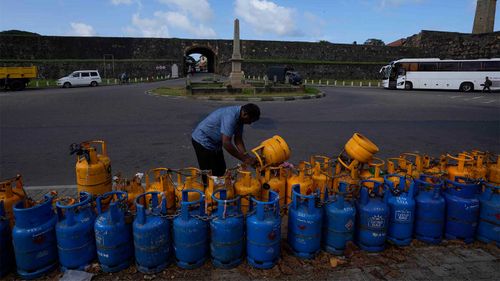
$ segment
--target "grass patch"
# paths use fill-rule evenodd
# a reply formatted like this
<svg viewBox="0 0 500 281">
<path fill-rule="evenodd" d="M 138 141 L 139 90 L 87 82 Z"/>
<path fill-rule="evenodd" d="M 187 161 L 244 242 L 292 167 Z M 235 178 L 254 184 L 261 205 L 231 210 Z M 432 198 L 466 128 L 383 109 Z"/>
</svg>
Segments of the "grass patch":
<svg viewBox="0 0 500 281">
<path fill-rule="evenodd" d="M 219 94 L 195 95 L 193 96 L 189 95 L 187 90 L 183 87 L 160 87 L 151 91 L 155 94 L 160 95 L 175 96 L 204 97 L 208 97 L 215 100 L 225 98 L 245 99 L 246 98 L 263 98 L 263 99 L 271 97 L 284 97 L 307 96 L 313 94 L 317 94 L 320 92 L 318 89 L 311 87 L 306 87 L 304 93 L 298 92 L 271 92 L 255 93 L 254 95 L 254 90 L 251 88 L 243 88 L 242 93 L 234 94 Z"/>
<path fill-rule="evenodd" d="M 209 82 L 207 83 L 191 83 L 192 88 L 219 88 L 223 87 L 223 83 L 219 82 Z"/>
</svg>

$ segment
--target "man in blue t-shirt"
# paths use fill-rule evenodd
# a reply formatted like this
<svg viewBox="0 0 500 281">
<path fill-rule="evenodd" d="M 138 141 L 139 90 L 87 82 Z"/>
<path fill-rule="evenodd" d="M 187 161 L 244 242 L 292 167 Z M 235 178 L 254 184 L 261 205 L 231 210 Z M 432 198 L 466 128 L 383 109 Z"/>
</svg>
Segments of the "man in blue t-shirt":
<svg viewBox="0 0 500 281">
<path fill-rule="evenodd" d="M 256 121 L 260 118 L 260 108 L 256 105 L 250 103 L 242 106 L 230 106 L 217 109 L 200 122 L 194 130 L 192 134 L 192 141 L 198 161 L 201 170 L 212 170 L 213 176 L 223 176 L 226 169 L 226 165 L 222 148 L 224 148 L 227 152 L 247 165 L 252 165 L 256 163 L 256 159 L 247 153 L 242 137 L 244 124 L 250 124 Z"/>
</svg>

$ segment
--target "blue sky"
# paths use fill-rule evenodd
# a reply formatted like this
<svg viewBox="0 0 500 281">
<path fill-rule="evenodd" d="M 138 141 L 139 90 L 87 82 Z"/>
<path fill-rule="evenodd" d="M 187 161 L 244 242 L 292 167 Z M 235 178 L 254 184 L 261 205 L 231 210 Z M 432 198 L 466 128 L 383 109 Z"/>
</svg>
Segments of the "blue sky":
<svg viewBox="0 0 500 281">
<path fill-rule="evenodd" d="M 240 18 L 241 39 L 270 40 L 313 41 L 325 40 L 335 43 L 361 43 L 370 38 L 378 38 L 387 43 L 417 33 L 422 29 L 461 32 L 471 32 L 476 4 L 476 0 L 272 0 L 87 0 L 83 1 L 59 0 L 0 0 L 0 30 L 19 29 L 38 33 L 43 35 L 80 36 L 153 37 L 201 38 L 231 38 L 234 17 Z M 500 20 L 496 19 L 495 31 L 500 30 Z"/>
</svg>

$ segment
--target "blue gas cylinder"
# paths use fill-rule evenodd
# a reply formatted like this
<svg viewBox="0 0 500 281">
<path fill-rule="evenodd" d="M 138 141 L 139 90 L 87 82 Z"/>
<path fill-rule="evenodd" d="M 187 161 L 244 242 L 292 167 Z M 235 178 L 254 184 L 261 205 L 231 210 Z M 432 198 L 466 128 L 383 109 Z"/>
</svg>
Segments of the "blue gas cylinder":
<svg viewBox="0 0 500 281">
<path fill-rule="evenodd" d="M 443 181 L 437 177 L 429 175 L 422 174 L 419 179 L 414 180 L 417 193 L 415 200 L 415 218 L 414 229 L 415 237 L 419 240 L 431 244 L 437 244 L 441 243 L 443 235 L 446 215 L 446 205 L 444 197 L 442 195 Z"/>
<path fill-rule="evenodd" d="M 321 247 L 321 241 L 323 214 L 322 208 L 316 205 L 316 202 L 319 201 L 320 190 L 309 195 L 301 194 L 300 191 L 300 184 L 296 184 L 292 186 L 292 202 L 288 211 L 288 231 L 287 240 L 294 254 L 301 258 L 311 259 L 318 253 Z"/>
<path fill-rule="evenodd" d="M 133 250 L 132 229 L 131 225 L 126 223 L 125 218 L 127 210 L 127 193 L 123 191 L 111 191 L 100 196 L 96 199 L 98 215 L 94 225 L 96 243 L 98 260 L 104 272 L 117 272 L 126 268 L 130 265 L 133 259 Z M 104 204 L 110 204 L 106 210 L 102 209 Z"/>
<path fill-rule="evenodd" d="M 389 208 L 387 202 L 388 196 L 385 195 L 385 191 L 383 187 L 383 183 L 372 180 L 362 180 L 360 183 L 360 195 L 356 203 L 358 216 L 357 223 L 357 229 L 356 233 L 357 243 L 361 249 L 370 252 L 377 252 L 385 250 L 385 243 L 388 225 Z"/>
<path fill-rule="evenodd" d="M 323 246 L 327 252 L 337 255 L 342 255 L 348 241 L 352 241 L 355 227 L 356 210 L 352 200 L 353 186 L 346 182 L 339 182 L 338 192 L 330 195 L 325 191 L 325 201 L 328 202 L 324 206 L 323 235 Z"/>
<path fill-rule="evenodd" d="M 281 230 L 281 221 L 279 203 L 279 194 L 273 191 L 269 191 L 269 197 L 267 202 L 257 200 L 253 197 L 251 197 L 250 211 L 246 218 L 247 230 L 247 255 L 248 263 L 255 268 L 266 269 L 272 268 L 278 261 L 280 256 Z"/>
<path fill-rule="evenodd" d="M 179 216 L 174 219 L 173 224 L 173 239 L 175 255 L 177 260 L 177 265 L 182 268 L 187 269 L 193 269 L 202 266 L 206 260 L 208 254 L 209 236 L 209 223 L 204 219 L 205 215 L 205 196 L 203 192 L 199 190 L 189 189 L 182 191 L 181 211 Z M 199 193 L 199 199 L 189 202 L 189 193 Z"/>
<path fill-rule="evenodd" d="M 92 194 L 85 192 L 80 192 L 79 197 L 79 202 L 74 204 L 68 204 L 68 200 L 60 200 L 56 202 L 58 221 L 56 225 L 56 233 L 60 264 L 63 270 L 70 269 L 82 270 L 94 260 L 96 256 L 96 251 L 94 231 L 94 225 L 96 216 L 92 207 Z"/>
<path fill-rule="evenodd" d="M 51 271 L 57 267 L 58 263 L 57 243 L 56 239 L 55 226 L 57 222 L 57 218 L 52 206 L 53 197 L 48 194 L 44 196 L 43 202 L 32 206 L 25 200 L 16 203 L 13 208 L 13 212 L 15 219 L 15 225 L 12 232 L 13 243 L 16 260 L 18 274 L 24 279 L 32 279 L 37 278 Z"/>
<path fill-rule="evenodd" d="M 446 239 L 460 239 L 467 243 L 472 243 L 474 240 L 476 230 L 479 216 L 479 205 L 478 194 L 480 186 L 478 181 L 462 177 L 455 177 L 455 181 L 445 180 L 446 190 L 445 194 L 446 206 L 446 214 L 445 235 Z"/>
<path fill-rule="evenodd" d="M 214 201 L 217 207 L 213 212 L 210 224 L 211 234 L 211 250 L 212 262 L 216 267 L 223 268 L 232 268 L 238 266 L 242 261 L 245 246 L 244 241 L 244 219 L 241 210 L 241 197 L 239 196 L 229 200 L 227 199 L 227 191 L 223 189 L 219 189 L 212 194 L 213 203 Z"/>
<path fill-rule="evenodd" d="M 415 209 L 414 190 L 414 180 L 403 175 L 395 174 L 384 175 L 384 181 L 389 209 L 389 226 L 387 236 L 388 241 L 398 246 L 408 246 L 412 241 Z"/>
<path fill-rule="evenodd" d="M 141 272 L 148 274 L 152 274 L 160 272 L 168 266 L 171 260 L 171 247 L 170 222 L 167 218 L 167 199 L 164 193 L 156 192 L 147 192 L 140 195 L 135 199 L 136 213 L 136 217 L 133 224 L 133 231 L 135 254 L 137 269 Z M 158 200 L 161 199 L 161 204 Z"/>
<path fill-rule="evenodd" d="M 489 183 L 483 182 L 483 189 L 481 193 L 479 198 L 480 202 L 480 215 L 476 238 L 481 241 L 486 243 L 495 242 L 498 248 L 500 245 L 500 186 Z"/>
<path fill-rule="evenodd" d="M 12 270 L 14 265 L 13 261 L 14 259 L 12 247 L 12 241 L 10 228 L 9 224 L 9 220 L 6 216 L 6 213 L 4 207 L 4 201 L 0 199 L 0 278 L 8 274 Z"/>
</svg>

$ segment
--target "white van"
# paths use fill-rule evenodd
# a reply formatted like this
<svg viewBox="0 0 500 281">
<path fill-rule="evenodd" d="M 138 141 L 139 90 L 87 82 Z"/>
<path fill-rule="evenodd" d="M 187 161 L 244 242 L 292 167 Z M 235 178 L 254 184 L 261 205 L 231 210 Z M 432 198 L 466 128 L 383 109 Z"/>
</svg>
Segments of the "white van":
<svg viewBox="0 0 500 281">
<path fill-rule="evenodd" d="M 96 70 L 78 70 L 65 77 L 63 77 L 57 80 L 57 85 L 62 87 L 67 88 L 75 86 L 89 86 L 94 87 L 99 85 L 102 81 L 99 72 Z"/>
</svg>

